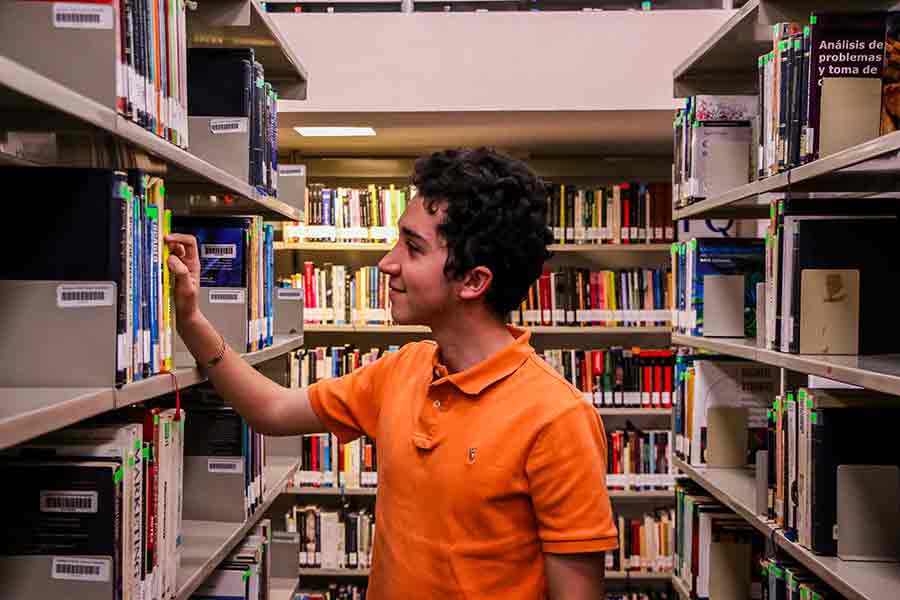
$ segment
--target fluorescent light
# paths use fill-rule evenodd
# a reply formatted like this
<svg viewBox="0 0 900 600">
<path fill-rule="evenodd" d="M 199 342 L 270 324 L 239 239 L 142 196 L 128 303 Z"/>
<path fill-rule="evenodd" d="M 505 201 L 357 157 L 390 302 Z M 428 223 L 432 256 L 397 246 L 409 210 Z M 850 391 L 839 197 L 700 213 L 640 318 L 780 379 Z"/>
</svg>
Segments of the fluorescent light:
<svg viewBox="0 0 900 600">
<path fill-rule="evenodd" d="M 371 127 L 294 127 L 294 130 L 302 136 L 309 137 L 337 137 L 360 136 L 375 136 L 377 132 Z"/>
</svg>

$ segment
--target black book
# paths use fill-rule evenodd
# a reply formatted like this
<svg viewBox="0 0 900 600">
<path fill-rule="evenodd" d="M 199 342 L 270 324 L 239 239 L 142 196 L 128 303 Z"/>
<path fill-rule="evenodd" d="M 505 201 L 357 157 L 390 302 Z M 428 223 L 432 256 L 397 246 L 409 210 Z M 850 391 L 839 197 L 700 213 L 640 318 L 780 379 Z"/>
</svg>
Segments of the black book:
<svg viewBox="0 0 900 600">
<path fill-rule="evenodd" d="M 779 53 L 775 55 L 779 61 L 780 70 L 779 81 L 779 108 L 776 156 L 778 171 L 783 171 L 786 165 L 788 130 L 790 118 L 790 86 L 792 79 L 791 69 L 792 65 L 792 46 L 789 38 L 779 41 Z"/>
<path fill-rule="evenodd" d="M 253 65 L 255 54 L 253 49 L 189 48 L 187 58 L 188 82 L 188 115 L 193 116 L 230 117 L 251 117 L 253 108 L 252 103 L 255 84 L 253 78 Z"/>
<path fill-rule="evenodd" d="M 264 69 L 261 63 L 253 61 L 253 78 L 251 102 L 253 107 L 251 119 L 250 133 L 251 155 L 250 166 L 251 172 L 250 183 L 255 186 L 264 187 L 264 167 L 265 141 L 264 132 L 265 128 L 264 121 L 265 102 L 264 85 Z"/>
<path fill-rule="evenodd" d="M 0 176 L 9 190 L 23 193 L 38 186 L 41 191 L 42 202 L 39 216 L 44 243 L 34 244 L 25 253 L 13 235 L 3 236 L 0 247 L 6 257 L 17 257 L 4 261 L 0 267 L 0 278 L 10 280 L 48 280 L 114 282 L 117 287 L 117 338 L 123 344 L 130 312 L 127 305 L 128 279 L 127 259 L 128 189 L 125 174 L 108 169 L 46 167 L 39 170 L 25 167 L 0 168 Z M 35 220 L 37 210 L 31 202 L 10 202 L 5 210 L 9 223 L 26 223 Z M 116 366 L 116 384 L 125 383 L 128 361 L 126 356 L 125 362 Z"/>
<path fill-rule="evenodd" d="M 191 421 L 191 436 L 185 436 L 184 456 L 199 456 L 226 457 L 243 456 L 244 452 L 243 441 L 243 418 L 232 408 L 224 406 L 221 407 L 191 407 L 186 410 Z"/>
<path fill-rule="evenodd" d="M 791 168 L 800 165 L 800 130 L 802 121 L 803 93 L 805 83 L 804 66 L 803 34 L 795 34 L 788 40 L 792 48 L 791 57 L 792 63 L 791 67 L 790 102 L 790 118 L 788 130 L 786 167 Z"/>
</svg>

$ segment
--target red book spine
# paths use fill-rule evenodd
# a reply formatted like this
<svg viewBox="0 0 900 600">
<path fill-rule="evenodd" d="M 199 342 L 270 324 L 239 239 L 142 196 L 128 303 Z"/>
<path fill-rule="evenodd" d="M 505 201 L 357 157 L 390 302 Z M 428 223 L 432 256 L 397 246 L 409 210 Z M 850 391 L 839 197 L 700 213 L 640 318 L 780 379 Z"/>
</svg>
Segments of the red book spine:
<svg viewBox="0 0 900 600">
<path fill-rule="evenodd" d="M 316 308 L 316 299 L 313 290 L 314 264 L 308 260 L 304 264 L 304 288 L 305 308 Z"/>
<path fill-rule="evenodd" d="M 623 193 L 621 203 L 622 201 L 622 244 L 630 244 L 630 207 L 631 209 L 630 186 L 627 184 L 622 184 L 620 187 Z"/>
<path fill-rule="evenodd" d="M 545 270 L 541 275 L 539 279 L 539 286 L 541 313 L 539 321 L 540 322 L 545 325 L 550 325 L 551 323 L 551 282 L 549 270 Z"/>
<path fill-rule="evenodd" d="M 651 404 L 651 397 L 653 390 L 653 368 L 650 363 L 651 363 L 653 359 L 652 352 L 650 356 L 643 356 L 645 364 L 643 367 L 644 376 L 643 377 L 642 405 L 648 408 Z"/>
<path fill-rule="evenodd" d="M 319 446 L 320 442 L 318 434 L 311 439 L 311 471 L 315 472 L 319 471 Z"/>
<path fill-rule="evenodd" d="M 654 407 L 660 407 L 661 403 L 662 389 L 662 384 L 663 368 L 660 362 L 664 359 L 661 352 L 661 355 L 654 365 L 653 369 L 654 375 L 653 399 L 652 403 Z"/>
<path fill-rule="evenodd" d="M 663 369 L 663 408 L 671 408 L 672 406 L 673 371 L 673 367 L 670 365 L 666 365 Z"/>
</svg>

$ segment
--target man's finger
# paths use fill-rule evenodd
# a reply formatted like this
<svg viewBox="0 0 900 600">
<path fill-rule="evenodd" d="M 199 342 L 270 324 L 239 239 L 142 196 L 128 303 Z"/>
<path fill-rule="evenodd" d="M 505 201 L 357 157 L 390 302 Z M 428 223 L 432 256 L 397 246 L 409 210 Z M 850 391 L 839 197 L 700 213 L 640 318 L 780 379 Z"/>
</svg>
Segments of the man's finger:
<svg viewBox="0 0 900 600">
<path fill-rule="evenodd" d="M 168 259 L 168 265 L 171 272 L 176 277 L 176 284 L 185 283 L 190 282 L 190 271 L 181 259 L 174 255 L 170 255 Z"/>
<path fill-rule="evenodd" d="M 197 244 L 196 239 L 193 235 L 176 233 L 171 233 L 165 237 L 166 243 L 175 243 L 181 245 L 183 252 L 182 256 L 184 256 L 187 260 L 191 260 L 197 256 Z"/>
<path fill-rule="evenodd" d="M 183 245 L 179 243 L 169 243 L 169 249 L 171 253 L 178 257 L 184 257 L 186 253 L 185 249 Z"/>
</svg>

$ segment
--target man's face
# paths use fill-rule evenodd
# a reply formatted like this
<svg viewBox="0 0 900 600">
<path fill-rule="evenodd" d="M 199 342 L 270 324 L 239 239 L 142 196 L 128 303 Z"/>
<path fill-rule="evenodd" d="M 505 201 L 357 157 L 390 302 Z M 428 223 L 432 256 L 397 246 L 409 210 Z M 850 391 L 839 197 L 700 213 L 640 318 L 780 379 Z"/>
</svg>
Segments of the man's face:
<svg viewBox="0 0 900 600">
<path fill-rule="evenodd" d="M 378 268 L 390 276 L 390 297 L 392 305 L 392 318 L 396 324 L 412 324 L 433 325 L 442 314 L 446 315 L 455 302 L 457 286 L 445 276 L 444 269 L 447 253 L 445 242 L 438 233 L 437 226 L 442 222 L 444 212 L 442 207 L 433 215 L 427 210 L 421 197 L 417 196 L 409 204 L 399 223 L 399 239 L 393 248 L 379 263 Z"/>
</svg>

